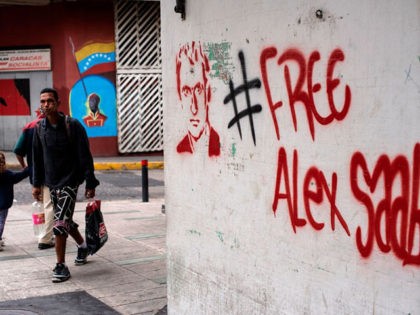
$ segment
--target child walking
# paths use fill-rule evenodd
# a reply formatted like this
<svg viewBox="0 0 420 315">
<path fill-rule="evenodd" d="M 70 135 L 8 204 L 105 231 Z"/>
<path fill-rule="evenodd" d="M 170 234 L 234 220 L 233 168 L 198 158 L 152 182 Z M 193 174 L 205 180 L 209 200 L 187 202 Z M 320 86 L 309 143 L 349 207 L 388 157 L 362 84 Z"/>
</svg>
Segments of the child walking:
<svg viewBox="0 0 420 315">
<path fill-rule="evenodd" d="M 7 217 L 9 208 L 12 206 L 14 197 L 14 185 L 29 176 L 29 168 L 26 168 L 22 171 L 18 172 L 14 172 L 6 169 L 6 163 L 5 154 L 2 152 L 0 152 L 0 251 L 3 251 L 4 242 L 2 238 L 5 224 Z"/>
</svg>

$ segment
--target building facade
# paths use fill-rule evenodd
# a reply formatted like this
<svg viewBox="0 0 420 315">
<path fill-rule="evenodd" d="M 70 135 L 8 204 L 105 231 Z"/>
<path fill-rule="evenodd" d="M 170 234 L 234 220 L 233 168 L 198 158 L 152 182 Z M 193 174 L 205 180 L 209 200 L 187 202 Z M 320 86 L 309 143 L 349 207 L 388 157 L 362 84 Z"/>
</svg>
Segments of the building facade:
<svg viewBox="0 0 420 315">
<path fill-rule="evenodd" d="M 163 135 L 160 51 L 160 1 L 112 1 L 102 0 L 98 1 L 53 2 L 35 6 L 21 5 L 5 5 L 0 8 L 0 27 L 3 31 L 0 40 L 0 55 L 4 64 L 0 68 L 0 96 L 6 101 L 0 108 L 1 135 L 0 140 L 0 148 L 4 150 L 12 149 L 25 123 L 35 118 L 35 111 L 38 106 L 39 92 L 43 87 L 52 86 L 58 90 L 61 98 L 61 111 L 77 119 L 84 125 L 90 140 L 92 152 L 96 156 L 112 156 L 124 153 L 163 152 Z"/>
</svg>

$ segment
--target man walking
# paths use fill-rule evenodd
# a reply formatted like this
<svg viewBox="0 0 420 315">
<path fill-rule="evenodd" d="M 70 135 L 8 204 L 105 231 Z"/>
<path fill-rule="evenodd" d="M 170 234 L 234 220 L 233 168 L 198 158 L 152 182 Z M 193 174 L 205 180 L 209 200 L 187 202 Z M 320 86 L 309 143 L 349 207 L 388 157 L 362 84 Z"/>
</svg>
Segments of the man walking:
<svg viewBox="0 0 420 315">
<path fill-rule="evenodd" d="M 57 262 L 53 272 L 53 282 L 62 282 L 70 279 L 70 273 L 65 261 L 66 241 L 69 234 L 76 242 L 79 249 L 75 261 L 75 265 L 84 265 L 87 261 L 88 250 L 84 239 L 78 229 L 78 224 L 73 221 L 73 217 L 78 188 L 81 183 L 85 180 L 85 198 L 93 198 L 95 194 L 95 188 L 99 183 L 94 174 L 93 159 L 89 147 L 88 137 L 82 125 L 75 119 L 69 117 L 58 111 L 60 102 L 57 91 L 51 88 L 45 88 L 40 93 L 40 105 L 45 117 L 37 125 L 34 131 L 33 146 L 33 185 L 32 194 L 35 200 L 41 200 L 41 186 L 44 185 L 50 188 L 50 195 L 54 211 L 54 224 L 55 246 Z"/>
</svg>

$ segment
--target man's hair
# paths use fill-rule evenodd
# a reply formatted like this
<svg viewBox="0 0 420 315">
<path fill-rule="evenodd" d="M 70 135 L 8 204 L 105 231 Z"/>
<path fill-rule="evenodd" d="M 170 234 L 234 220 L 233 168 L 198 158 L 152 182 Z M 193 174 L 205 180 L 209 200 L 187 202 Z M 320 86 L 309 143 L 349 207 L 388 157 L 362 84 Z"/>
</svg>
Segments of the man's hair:
<svg viewBox="0 0 420 315">
<path fill-rule="evenodd" d="M 41 90 L 40 94 L 48 93 L 52 93 L 54 97 L 54 98 L 57 102 L 59 100 L 58 93 L 54 88 L 45 88 Z"/>
<path fill-rule="evenodd" d="M 206 101 L 209 102 L 211 98 L 211 92 L 210 85 L 208 81 L 208 75 L 210 71 L 209 61 L 207 55 L 203 52 L 201 44 L 194 41 L 192 43 L 183 45 L 180 49 L 177 55 L 176 60 L 176 68 L 177 90 L 179 98 L 181 100 L 181 75 L 182 57 L 185 56 L 189 63 L 189 65 L 194 65 L 201 62 L 202 68 L 202 72 L 205 92 L 206 94 Z"/>
</svg>

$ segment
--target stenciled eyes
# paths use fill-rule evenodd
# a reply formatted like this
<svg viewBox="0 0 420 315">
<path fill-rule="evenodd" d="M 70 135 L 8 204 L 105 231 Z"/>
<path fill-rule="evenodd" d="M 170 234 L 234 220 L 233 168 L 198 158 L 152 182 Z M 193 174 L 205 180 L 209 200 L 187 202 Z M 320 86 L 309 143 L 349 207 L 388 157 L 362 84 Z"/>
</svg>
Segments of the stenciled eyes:
<svg viewBox="0 0 420 315">
<path fill-rule="evenodd" d="M 182 91 L 182 93 L 184 97 L 188 97 L 192 95 L 194 91 L 195 96 L 196 95 L 200 95 L 202 94 L 204 90 L 203 85 L 202 83 L 198 83 L 192 88 L 188 86 L 183 86 Z"/>
</svg>

